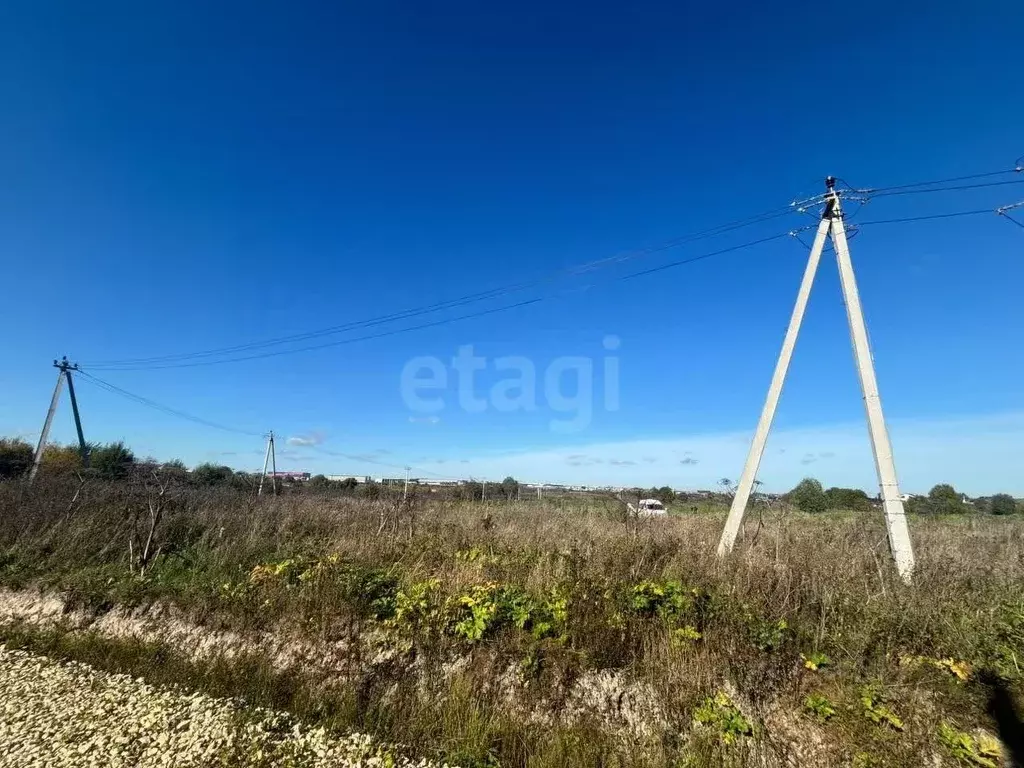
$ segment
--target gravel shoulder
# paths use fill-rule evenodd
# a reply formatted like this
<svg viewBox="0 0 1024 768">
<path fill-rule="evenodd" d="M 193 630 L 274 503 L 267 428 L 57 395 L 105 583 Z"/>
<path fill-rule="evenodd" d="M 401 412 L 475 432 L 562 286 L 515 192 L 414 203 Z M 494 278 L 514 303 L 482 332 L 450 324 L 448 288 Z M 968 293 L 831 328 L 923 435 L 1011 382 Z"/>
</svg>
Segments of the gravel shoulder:
<svg viewBox="0 0 1024 768">
<path fill-rule="evenodd" d="M 338 738 L 320 728 L 305 728 L 279 712 L 245 708 L 241 704 L 196 693 L 161 689 L 125 675 L 106 673 L 76 662 L 61 662 L 0 646 L 0 765 L 4 768 L 74 768 L 89 766 L 125 767 L 290 766 L 297 768 L 325 768 L 329 766 L 379 766 L 383 768 L 440 768 L 425 761 L 413 762 L 397 757 L 359 733 Z"/>
</svg>

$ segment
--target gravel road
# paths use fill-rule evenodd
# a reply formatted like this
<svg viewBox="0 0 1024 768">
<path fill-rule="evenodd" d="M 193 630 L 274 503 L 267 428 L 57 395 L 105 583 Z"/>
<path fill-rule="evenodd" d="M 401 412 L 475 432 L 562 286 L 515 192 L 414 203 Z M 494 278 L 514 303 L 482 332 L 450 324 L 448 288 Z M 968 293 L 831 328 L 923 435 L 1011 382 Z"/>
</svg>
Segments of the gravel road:
<svg viewBox="0 0 1024 768">
<path fill-rule="evenodd" d="M 57 661 L 0 646 L 0 766 L 7 768 L 149 767 L 286 766 L 293 768 L 318 768 L 330 766 L 379 766 L 383 768 L 442 768 L 431 764 L 398 759 L 372 745 L 369 738 L 357 734 L 339 738 L 320 729 L 299 727 L 282 713 L 244 708 L 236 703 L 199 694 L 160 689 L 125 675 L 106 673 L 82 664 Z"/>
</svg>

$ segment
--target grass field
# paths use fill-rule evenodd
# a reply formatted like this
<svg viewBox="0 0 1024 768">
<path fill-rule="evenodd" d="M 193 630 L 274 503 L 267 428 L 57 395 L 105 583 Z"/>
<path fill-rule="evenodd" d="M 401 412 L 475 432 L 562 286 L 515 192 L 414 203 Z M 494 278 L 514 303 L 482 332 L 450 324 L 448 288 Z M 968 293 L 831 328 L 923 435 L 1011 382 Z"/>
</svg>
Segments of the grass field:
<svg viewBox="0 0 1024 768">
<path fill-rule="evenodd" d="M 781 508 L 753 512 L 733 557 L 722 562 L 713 555 L 725 509 L 675 515 L 663 520 L 627 521 L 617 502 L 593 497 L 505 503 L 368 501 L 311 491 L 277 498 L 135 482 L 79 484 L 56 478 L 27 489 L 20 483 L 0 483 L 0 585 L 19 594 L 60 594 L 67 617 L 44 625 L 9 616 L 0 633 L 7 645 L 142 676 L 156 684 L 174 683 L 280 710 L 329 729 L 363 731 L 407 754 L 468 766 L 648 765 L 653 766 L 770 765 L 1000 765 L 982 679 L 1001 679 L 1020 694 L 1024 659 L 1024 520 L 1012 517 L 911 518 L 918 563 L 913 586 L 900 584 L 890 563 L 880 513 L 804 515 Z M 174 624 L 174 633 L 113 631 L 131 621 Z"/>
</svg>

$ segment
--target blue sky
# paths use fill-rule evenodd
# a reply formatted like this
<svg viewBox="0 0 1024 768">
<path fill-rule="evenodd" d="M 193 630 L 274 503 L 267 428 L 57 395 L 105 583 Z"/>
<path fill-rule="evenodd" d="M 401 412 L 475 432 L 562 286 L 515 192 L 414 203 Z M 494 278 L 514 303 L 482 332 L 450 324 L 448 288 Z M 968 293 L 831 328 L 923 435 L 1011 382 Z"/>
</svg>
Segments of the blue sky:
<svg viewBox="0 0 1024 768">
<path fill-rule="evenodd" d="M 0 368 L 0 433 L 36 438 L 54 380 L 51 358 L 65 354 L 110 383 L 180 410 L 257 435 L 270 428 L 291 442 L 280 463 L 288 468 L 377 474 L 381 467 L 324 450 L 451 475 L 516 476 L 549 481 L 701 486 L 739 473 L 806 258 L 803 246 L 787 238 L 631 280 L 622 275 L 814 223 L 796 214 L 499 299 L 362 331 L 383 331 L 543 296 L 538 304 L 387 337 L 231 364 L 144 370 L 102 370 L 102 361 L 178 354 L 253 342 L 370 318 L 532 279 L 772 209 L 819 191 L 828 172 L 859 186 L 883 186 L 1009 168 L 1023 152 L 1019 2 L 914 7 L 868 2 L 824 14 L 819 4 L 684 7 L 678 3 L 371 3 L 12 3 L 0 11 L 0 238 L 8 335 Z M 851 242 L 901 478 L 908 491 L 949 479 L 970 492 L 1024 492 L 1018 458 L 1024 443 L 1022 379 L 1024 231 L 993 215 L 863 228 Z M 834 262 L 823 263 L 761 474 L 768 487 L 784 488 L 809 473 L 829 484 L 875 485 Z M 126 440 L 140 453 L 253 467 L 261 462 L 261 438 L 210 429 L 135 404 L 83 381 L 79 386 L 87 437 Z M 475 387 L 483 399 L 503 377 L 494 361 L 511 355 L 530 359 L 539 380 L 566 356 L 593 360 L 593 415 L 573 433 L 551 429 L 558 414 L 539 383 L 536 410 L 462 409 L 450 361 L 465 344 L 487 360 Z M 874 199 L 852 222 L 992 207 L 1024 199 L 1024 184 Z M 443 360 L 448 384 L 438 411 L 411 410 L 402 394 L 402 368 L 423 355 Z M 618 361 L 618 408 L 604 409 L 604 359 Z M 57 416 L 54 438 L 74 439 L 67 403 Z M 601 344 L 608 335 L 621 341 L 612 355 Z"/>
</svg>

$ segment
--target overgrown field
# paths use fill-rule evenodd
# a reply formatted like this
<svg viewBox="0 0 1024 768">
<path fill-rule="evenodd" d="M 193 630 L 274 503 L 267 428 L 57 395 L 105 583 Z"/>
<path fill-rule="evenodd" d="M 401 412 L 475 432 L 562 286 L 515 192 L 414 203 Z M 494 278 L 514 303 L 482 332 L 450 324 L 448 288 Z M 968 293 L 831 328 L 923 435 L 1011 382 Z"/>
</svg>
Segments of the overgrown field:
<svg viewBox="0 0 1024 768">
<path fill-rule="evenodd" d="M 781 509 L 754 511 L 734 556 L 722 562 L 713 555 L 724 514 L 712 511 L 639 522 L 626 519 L 618 502 L 593 498 L 500 503 L 371 501 L 314 493 L 256 499 L 244 492 L 164 486 L 142 480 L 112 484 L 50 478 L 29 489 L 19 482 L 0 483 L 0 587 L 62 595 L 65 614 L 44 625 L 10 614 L 0 633 L 6 644 L 217 694 L 235 696 L 332 728 L 365 732 L 405 752 L 467 766 L 667 765 L 999 765 L 983 680 L 1001 679 L 1019 696 L 1024 680 L 1024 521 L 1017 518 L 910 519 L 919 564 L 912 587 L 900 584 L 890 564 L 880 513 L 808 516 Z M 152 626 L 172 629 L 131 634 L 125 624 Z"/>
</svg>

